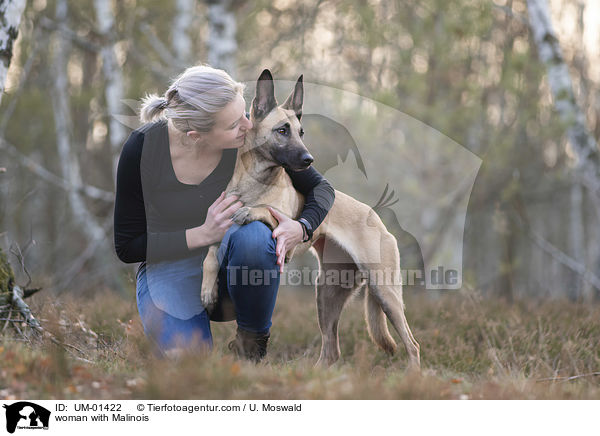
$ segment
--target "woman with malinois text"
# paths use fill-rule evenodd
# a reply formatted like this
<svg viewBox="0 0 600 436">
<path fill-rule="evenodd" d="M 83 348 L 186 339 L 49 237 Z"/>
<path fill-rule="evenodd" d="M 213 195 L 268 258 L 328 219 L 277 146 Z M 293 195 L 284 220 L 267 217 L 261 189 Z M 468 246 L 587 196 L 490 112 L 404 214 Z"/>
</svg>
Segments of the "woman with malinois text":
<svg viewBox="0 0 600 436">
<path fill-rule="evenodd" d="M 115 249 L 119 259 L 126 263 L 141 262 L 136 275 L 137 305 L 145 333 L 162 354 L 170 355 L 189 348 L 212 348 L 210 321 L 237 320 L 237 335 L 229 346 L 238 356 L 258 362 L 265 356 L 273 312 L 286 252 L 310 237 L 326 216 L 334 201 L 334 189 L 312 166 L 303 171 L 287 171 L 295 188 L 305 196 L 305 206 L 298 221 L 277 213 L 278 227 L 272 232 L 264 223 L 256 221 L 242 226 L 233 223 L 231 217 L 242 205 L 236 196 L 225 196 L 225 189 L 233 173 L 238 148 L 244 144 L 246 132 L 252 128 L 243 95 L 244 85 L 233 80 L 225 71 L 202 65 L 189 68 L 174 80 L 163 96 L 149 95 L 143 101 L 141 116 L 142 126 L 132 132 L 123 147 L 118 165 L 114 222 Z M 219 242 L 219 300 L 209 315 L 201 302 L 202 266 L 209 245 Z M 262 274 L 249 275 L 247 270 L 256 270 Z"/>
</svg>

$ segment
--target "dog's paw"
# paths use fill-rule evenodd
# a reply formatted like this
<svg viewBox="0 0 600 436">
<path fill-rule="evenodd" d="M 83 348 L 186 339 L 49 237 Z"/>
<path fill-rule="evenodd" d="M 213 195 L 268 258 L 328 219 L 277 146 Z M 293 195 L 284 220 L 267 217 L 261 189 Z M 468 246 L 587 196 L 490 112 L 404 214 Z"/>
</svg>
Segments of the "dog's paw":
<svg viewBox="0 0 600 436">
<path fill-rule="evenodd" d="M 235 223 L 239 225 L 243 225 L 248 224 L 255 221 L 260 221 L 264 223 L 272 230 L 273 230 L 279 225 L 275 219 L 271 214 L 267 208 L 263 207 L 250 207 L 244 206 L 239 209 L 232 215 L 232 219 Z"/>
<path fill-rule="evenodd" d="M 257 221 L 261 221 L 266 225 L 273 231 L 279 224 L 266 207 L 255 207 L 251 209 L 247 219 L 247 222 Z"/>
<path fill-rule="evenodd" d="M 201 292 L 201 300 L 202 304 L 209 314 L 211 313 L 215 306 L 217 302 L 218 296 L 218 279 L 216 279 L 213 284 L 208 284 L 203 282 Z"/>
<path fill-rule="evenodd" d="M 231 218 L 236 224 L 241 225 L 247 224 L 247 223 L 251 221 L 249 220 L 250 208 L 246 206 L 243 206 L 234 213 Z"/>
</svg>

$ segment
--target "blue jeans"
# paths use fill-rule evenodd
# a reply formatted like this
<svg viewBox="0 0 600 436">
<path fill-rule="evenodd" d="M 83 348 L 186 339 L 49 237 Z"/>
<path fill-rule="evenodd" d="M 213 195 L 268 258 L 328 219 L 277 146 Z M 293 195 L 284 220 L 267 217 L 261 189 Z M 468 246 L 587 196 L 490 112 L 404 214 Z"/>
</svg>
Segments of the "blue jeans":
<svg viewBox="0 0 600 436">
<path fill-rule="evenodd" d="M 137 305 L 146 336 L 163 352 L 173 348 L 213 347 L 209 316 L 201 302 L 202 269 L 205 253 L 188 258 L 141 265 L 137 275 Z M 276 243 L 269 228 L 263 222 L 253 222 L 243 226 L 234 225 L 227 231 L 219 248 L 217 257 L 220 264 L 219 279 L 219 300 L 228 297 L 232 300 L 238 327 L 244 330 L 257 333 L 265 333 L 269 331 L 280 279 L 275 253 Z"/>
</svg>

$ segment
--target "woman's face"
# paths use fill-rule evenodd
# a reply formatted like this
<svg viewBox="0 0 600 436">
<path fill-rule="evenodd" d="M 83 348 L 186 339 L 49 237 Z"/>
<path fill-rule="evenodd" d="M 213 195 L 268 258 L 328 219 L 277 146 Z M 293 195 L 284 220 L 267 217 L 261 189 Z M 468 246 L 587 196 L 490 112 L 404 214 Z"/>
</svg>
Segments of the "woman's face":
<svg viewBox="0 0 600 436">
<path fill-rule="evenodd" d="M 252 123 L 245 115 L 245 100 L 239 93 L 234 99 L 219 112 L 215 115 L 215 123 L 211 131 L 201 134 L 202 141 L 212 148 L 221 149 L 239 148 L 243 145 L 247 131 L 252 128 Z"/>
</svg>

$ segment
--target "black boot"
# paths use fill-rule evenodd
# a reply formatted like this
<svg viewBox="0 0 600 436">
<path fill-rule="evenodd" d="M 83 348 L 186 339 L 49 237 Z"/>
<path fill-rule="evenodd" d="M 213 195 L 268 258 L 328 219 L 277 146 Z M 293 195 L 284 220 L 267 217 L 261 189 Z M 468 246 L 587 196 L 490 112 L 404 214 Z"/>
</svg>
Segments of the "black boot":
<svg viewBox="0 0 600 436">
<path fill-rule="evenodd" d="M 235 340 L 231 341 L 227 347 L 235 353 L 239 358 L 243 358 L 258 363 L 266 356 L 267 350 L 267 344 L 270 336 L 269 332 L 263 334 L 259 334 L 240 329 L 238 326 Z"/>
</svg>

